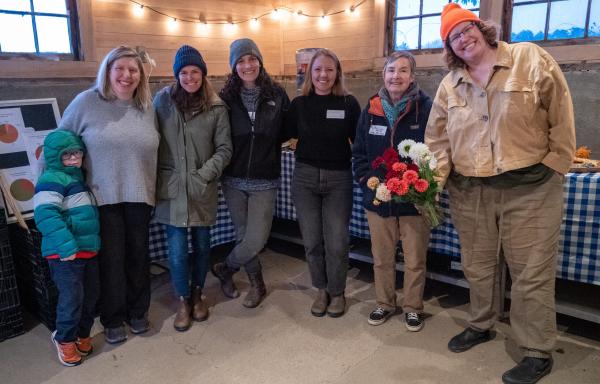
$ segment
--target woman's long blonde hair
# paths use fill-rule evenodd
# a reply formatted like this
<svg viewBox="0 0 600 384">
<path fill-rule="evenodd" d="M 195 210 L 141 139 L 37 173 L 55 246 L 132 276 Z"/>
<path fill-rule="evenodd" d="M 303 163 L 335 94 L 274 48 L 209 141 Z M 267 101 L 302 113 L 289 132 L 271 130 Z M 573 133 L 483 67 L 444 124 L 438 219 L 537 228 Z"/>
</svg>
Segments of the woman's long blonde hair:
<svg viewBox="0 0 600 384">
<path fill-rule="evenodd" d="M 115 100 L 117 97 L 113 91 L 110 82 L 110 71 L 115 61 L 122 58 L 132 58 L 136 61 L 140 74 L 140 81 L 134 93 L 133 98 L 134 105 L 143 112 L 152 106 L 152 99 L 149 84 L 149 74 L 147 74 L 143 64 L 144 59 L 152 65 L 153 62 L 145 51 L 141 54 L 131 47 L 125 46 L 120 46 L 110 51 L 104 58 L 101 63 L 98 72 L 96 80 L 96 88 L 101 97 L 110 101 Z"/>
</svg>

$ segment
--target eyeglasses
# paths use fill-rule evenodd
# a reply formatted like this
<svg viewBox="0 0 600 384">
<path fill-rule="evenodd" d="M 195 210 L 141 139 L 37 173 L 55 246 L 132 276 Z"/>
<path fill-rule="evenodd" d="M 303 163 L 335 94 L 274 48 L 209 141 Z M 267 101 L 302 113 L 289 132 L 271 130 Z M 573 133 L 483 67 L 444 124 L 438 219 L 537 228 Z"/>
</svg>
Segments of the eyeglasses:
<svg viewBox="0 0 600 384">
<path fill-rule="evenodd" d="M 83 156 L 83 151 L 79 150 L 76 150 L 72 151 L 66 151 L 61 154 L 61 159 L 64 160 L 68 160 L 73 157 L 77 159 L 82 158 Z"/>
<path fill-rule="evenodd" d="M 475 24 L 471 21 L 462 31 L 453 35 L 449 37 L 449 43 L 452 44 L 456 42 L 459 39 L 465 36 L 466 35 L 468 35 L 474 31 Z"/>
</svg>

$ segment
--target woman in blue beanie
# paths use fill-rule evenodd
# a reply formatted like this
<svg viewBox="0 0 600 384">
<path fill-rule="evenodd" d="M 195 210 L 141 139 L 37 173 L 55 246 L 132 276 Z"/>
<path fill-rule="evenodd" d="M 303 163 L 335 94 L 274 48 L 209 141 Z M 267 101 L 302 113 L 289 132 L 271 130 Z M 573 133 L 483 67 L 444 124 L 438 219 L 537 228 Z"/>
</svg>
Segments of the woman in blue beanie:
<svg viewBox="0 0 600 384">
<path fill-rule="evenodd" d="M 239 293 L 233 281 L 233 274 L 244 266 L 249 278 L 251 287 L 242 304 L 249 308 L 257 307 L 266 295 L 266 289 L 262 274 L 262 269 L 258 256 L 269 238 L 278 185 L 279 187 L 281 145 L 287 138 L 284 132 L 284 117 L 289 105 L 289 99 L 283 88 L 273 81 L 264 68 L 262 55 L 254 42 L 246 38 L 234 40 L 230 47 L 230 64 L 232 71 L 220 93 L 221 98 L 228 104 L 233 146 L 233 156 L 231 162 L 225 171 L 222 186 L 236 232 L 236 245 L 224 262 L 215 264 L 212 271 L 220 280 L 223 293 L 230 298 L 238 297 Z"/>
<path fill-rule="evenodd" d="M 208 318 L 208 309 L 201 297 L 210 258 L 210 227 L 216 220 L 218 197 L 218 179 L 231 157 L 232 151 L 229 122 L 225 104 L 216 94 L 207 78 L 207 67 L 200 53 L 193 47 L 184 45 L 177 51 L 173 66 L 176 82 L 158 92 L 154 101 L 161 136 L 158 159 L 157 203 L 155 211 L 155 220 L 166 225 L 171 279 L 179 301 L 173 327 L 178 331 L 186 331 L 191 326 L 191 320 L 202 321 Z M 191 228 L 193 253 L 188 255 L 188 228 Z"/>
</svg>

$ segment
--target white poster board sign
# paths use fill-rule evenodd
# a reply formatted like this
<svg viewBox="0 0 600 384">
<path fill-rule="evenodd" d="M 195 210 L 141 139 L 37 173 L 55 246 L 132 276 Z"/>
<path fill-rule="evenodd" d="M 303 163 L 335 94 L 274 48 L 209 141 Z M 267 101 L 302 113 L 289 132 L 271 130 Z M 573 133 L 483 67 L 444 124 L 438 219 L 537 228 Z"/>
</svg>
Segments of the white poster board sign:
<svg viewBox="0 0 600 384">
<path fill-rule="evenodd" d="M 11 195 L 16 202 L 24 218 L 31 218 L 33 214 L 33 198 L 37 179 L 43 168 L 43 143 L 47 134 L 58 127 L 60 116 L 57 102 L 55 98 L 39 99 L 0 101 L 0 171 L 4 177 Z M 8 223 L 16 221 L 12 209 L 6 208 Z M 4 195 L 2 201 L 5 207 L 10 207 L 6 203 Z"/>
</svg>

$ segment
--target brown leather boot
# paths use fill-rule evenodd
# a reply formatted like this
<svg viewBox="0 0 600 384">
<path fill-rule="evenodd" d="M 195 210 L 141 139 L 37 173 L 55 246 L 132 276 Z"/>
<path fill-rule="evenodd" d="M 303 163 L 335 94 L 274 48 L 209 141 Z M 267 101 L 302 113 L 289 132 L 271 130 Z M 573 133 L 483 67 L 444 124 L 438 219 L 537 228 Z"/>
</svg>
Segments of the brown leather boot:
<svg viewBox="0 0 600 384">
<path fill-rule="evenodd" d="M 191 307 L 188 301 L 189 300 L 182 296 L 178 298 L 178 306 L 173 324 L 175 329 L 180 332 L 186 331 L 190 328 L 191 324 Z"/>
<path fill-rule="evenodd" d="M 325 315 L 327 308 L 329 304 L 329 296 L 325 289 L 319 289 L 318 292 L 317 297 L 313 304 L 311 308 L 311 314 L 317 317 L 321 317 Z"/>
<path fill-rule="evenodd" d="M 344 294 L 342 294 L 338 296 L 333 296 L 331 297 L 331 301 L 328 307 L 327 308 L 327 312 L 328 316 L 333 317 L 339 317 L 343 315 L 345 311 L 345 307 L 346 303 L 345 299 Z"/>
<path fill-rule="evenodd" d="M 233 276 L 235 272 L 227 266 L 228 265 L 224 262 L 213 264 L 212 271 L 213 275 L 219 279 L 221 284 L 221 288 L 225 296 L 231 298 L 235 298 L 239 297 L 239 292 L 233 281 Z"/>
<path fill-rule="evenodd" d="M 262 272 L 258 271 L 260 272 L 252 274 L 248 273 L 248 277 L 251 285 L 250 289 L 243 302 L 243 305 L 248 308 L 254 308 L 258 306 L 266 296 L 266 289 L 263 278 Z"/>
<path fill-rule="evenodd" d="M 202 299 L 202 291 L 200 287 L 195 287 L 192 292 L 192 298 L 191 302 L 192 308 L 192 319 L 196 321 L 203 321 L 207 319 L 209 314 L 208 308 L 206 304 Z"/>
</svg>

